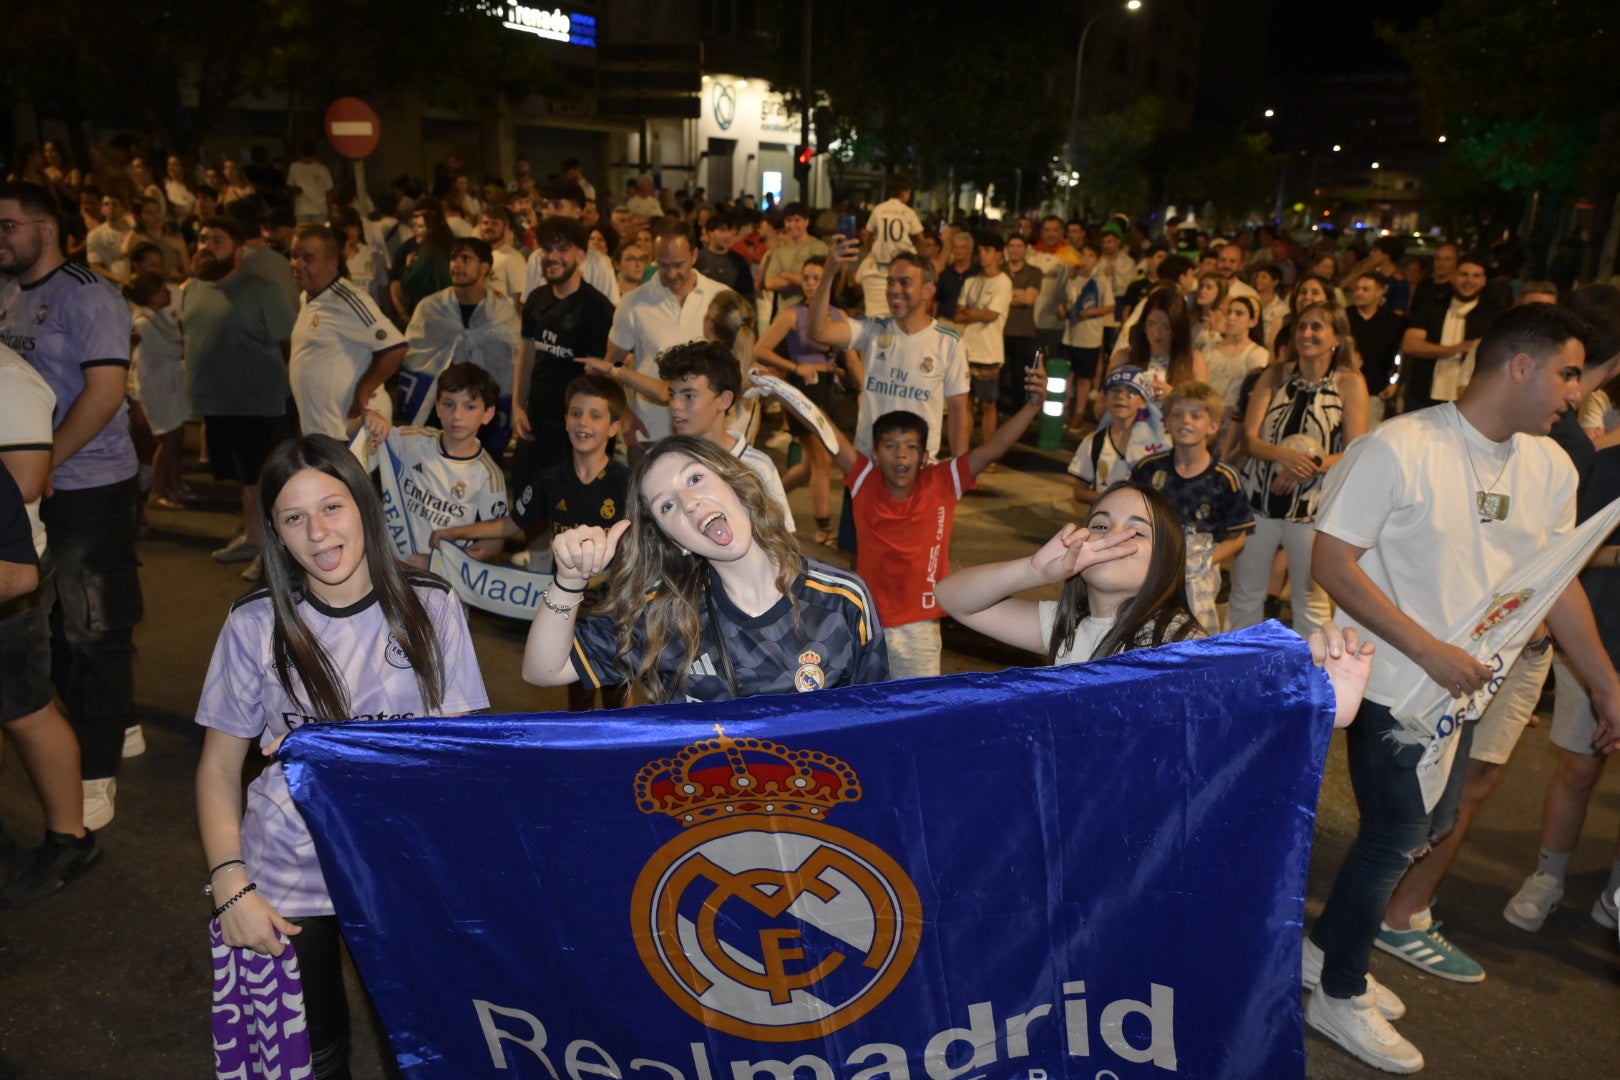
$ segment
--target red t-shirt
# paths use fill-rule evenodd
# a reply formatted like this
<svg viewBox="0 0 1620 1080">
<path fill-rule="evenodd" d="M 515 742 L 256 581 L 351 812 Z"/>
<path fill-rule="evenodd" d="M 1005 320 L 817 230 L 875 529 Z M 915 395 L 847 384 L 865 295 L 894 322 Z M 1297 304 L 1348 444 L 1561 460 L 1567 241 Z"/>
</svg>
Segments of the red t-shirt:
<svg viewBox="0 0 1620 1080">
<path fill-rule="evenodd" d="M 963 493 L 976 487 L 965 456 L 928 466 L 919 475 L 908 498 L 899 501 L 891 495 L 876 464 L 858 453 L 856 464 L 844 477 L 855 517 L 857 540 L 857 574 L 868 584 L 885 628 L 942 617 L 934 595 L 935 583 L 949 573 L 948 553 L 956 506 Z"/>
</svg>

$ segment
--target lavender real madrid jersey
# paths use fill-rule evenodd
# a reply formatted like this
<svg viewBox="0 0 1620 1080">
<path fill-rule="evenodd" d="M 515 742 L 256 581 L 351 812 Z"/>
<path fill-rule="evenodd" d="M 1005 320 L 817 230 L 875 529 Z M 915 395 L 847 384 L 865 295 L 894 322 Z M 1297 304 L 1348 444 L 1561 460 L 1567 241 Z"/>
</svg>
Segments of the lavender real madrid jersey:
<svg viewBox="0 0 1620 1080">
<path fill-rule="evenodd" d="M 197 711 L 197 723 L 237 737 L 259 740 L 261 748 L 302 725 L 326 721 L 310 715 L 305 704 L 288 696 L 276 677 L 272 657 L 273 610 L 267 589 L 257 589 L 232 607 L 216 644 Z M 336 610 L 307 595 L 298 605 L 297 612 L 322 645 L 349 691 L 351 720 L 395 719 L 421 715 L 426 711 L 413 669 L 390 633 L 374 593 L 352 606 Z M 241 832 L 243 856 L 262 896 L 282 915 L 295 918 L 335 913 L 308 829 L 293 802 L 281 763 L 273 760 L 248 788 Z M 408 576 L 431 619 L 442 650 L 445 687 L 440 715 L 465 713 L 489 706 L 462 606 L 441 579 L 416 571 Z"/>
</svg>

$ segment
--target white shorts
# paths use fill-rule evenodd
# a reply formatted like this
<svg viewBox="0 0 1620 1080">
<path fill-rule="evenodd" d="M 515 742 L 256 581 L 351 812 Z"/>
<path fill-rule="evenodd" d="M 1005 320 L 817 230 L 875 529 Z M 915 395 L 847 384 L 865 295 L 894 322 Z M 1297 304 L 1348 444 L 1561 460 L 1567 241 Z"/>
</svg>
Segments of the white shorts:
<svg viewBox="0 0 1620 1080">
<path fill-rule="evenodd" d="M 894 627 L 884 627 L 884 638 L 888 649 L 890 680 L 936 676 L 940 673 L 941 638 L 940 627 L 938 619 L 927 619 Z"/>
<path fill-rule="evenodd" d="M 1523 653 L 1509 670 L 1501 686 L 1475 727 L 1470 759 L 1499 765 L 1506 763 L 1538 703 L 1546 679 L 1553 662 L 1551 648 L 1545 648 L 1537 654 Z"/>
<path fill-rule="evenodd" d="M 1555 682 L 1554 712 L 1550 738 L 1554 745 L 1577 754 L 1590 755 L 1594 753 L 1592 742 L 1596 732 L 1597 723 L 1588 692 L 1581 679 L 1567 663 L 1561 653 L 1557 653 L 1553 663 Z"/>
</svg>

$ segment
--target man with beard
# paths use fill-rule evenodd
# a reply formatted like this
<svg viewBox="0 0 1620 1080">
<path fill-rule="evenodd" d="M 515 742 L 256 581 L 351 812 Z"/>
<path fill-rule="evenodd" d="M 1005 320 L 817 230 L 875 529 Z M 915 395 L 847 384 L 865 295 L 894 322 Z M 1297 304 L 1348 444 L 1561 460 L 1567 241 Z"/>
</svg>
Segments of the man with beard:
<svg viewBox="0 0 1620 1080">
<path fill-rule="evenodd" d="M 546 183 L 540 190 L 542 219 L 558 216 L 581 222 L 585 207 L 585 197 L 578 184 L 563 179 Z M 587 247 L 581 266 L 582 279 L 606 297 L 615 307 L 621 301 L 616 273 L 610 260 L 600 252 Z M 542 252 L 537 249 L 529 258 L 524 295 L 534 290 L 544 278 Z M 621 232 L 621 238 L 629 235 Z"/>
<path fill-rule="evenodd" d="M 492 261 L 489 283 L 512 301 L 515 313 L 521 313 L 526 273 L 525 256 L 512 245 L 511 217 L 505 204 L 492 201 L 483 208 L 478 225 L 479 236 L 490 245 Z"/>
<path fill-rule="evenodd" d="M 292 331 L 298 308 L 277 284 L 243 269 L 246 236 L 234 217 L 218 216 L 202 222 L 193 269 L 195 278 L 179 291 L 179 318 L 185 329 L 184 354 L 188 392 L 194 412 L 202 414 L 215 477 L 242 481 L 243 532 L 212 555 L 219 562 L 250 562 L 244 577 L 257 581 L 262 540 L 257 481 L 266 457 L 290 432 L 285 408 L 290 391 L 283 349 Z"/>
<path fill-rule="evenodd" d="M 292 331 L 289 376 L 303 434 L 319 433 L 345 440 L 368 408 L 391 419 L 394 410 L 383 383 L 401 367 L 406 351 L 406 340 L 367 294 L 340 278 L 342 248 L 334 233 L 322 225 L 299 228 L 292 249 L 292 274 L 304 297 Z"/>
<path fill-rule="evenodd" d="M 1432 292 L 1424 306 L 1413 310 L 1401 344 L 1403 359 L 1402 377 L 1408 411 L 1457 398 L 1472 371 L 1472 354 L 1502 309 L 1484 292 L 1488 272 L 1481 258 L 1462 257 L 1449 277 L 1449 287 Z"/>
<path fill-rule="evenodd" d="M 490 244 L 479 238 L 462 238 L 452 244 L 450 264 L 451 288 L 428 296 L 417 306 L 406 332 L 408 348 L 405 367 L 431 387 L 452 363 L 474 363 L 493 376 L 499 389 L 496 410 L 495 418 L 485 425 L 480 440 L 492 455 L 501 455 L 511 435 L 511 409 L 516 361 L 520 346 L 520 318 L 511 300 L 490 286 L 493 259 Z M 424 401 L 399 419 L 402 425 L 424 423 L 436 403 Z"/>
<path fill-rule="evenodd" d="M 583 280 L 582 269 L 589 243 L 588 231 L 577 219 L 552 215 L 541 222 L 531 266 L 539 264 L 543 282 L 527 294 L 522 321 L 522 344 L 513 390 L 513 429 L 518 439 L 512 462 L 513 490 L 520 490 L 541 468 L 570 458 L 572 451 L 566 429 L 566 386 L 584 371 L 581 360 L 605 357 L 615 306 L 602 292 Z"/>
</svg>

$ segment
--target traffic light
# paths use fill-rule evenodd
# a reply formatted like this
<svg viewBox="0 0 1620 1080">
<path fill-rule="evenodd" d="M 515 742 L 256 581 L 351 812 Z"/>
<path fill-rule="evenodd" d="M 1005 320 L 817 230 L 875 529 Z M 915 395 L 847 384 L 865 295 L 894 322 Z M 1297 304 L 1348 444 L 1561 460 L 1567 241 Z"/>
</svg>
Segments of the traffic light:
<svg viewBox="0 0 1620 1080">
<path fill-rule="evenodd" d="M 803 181 L 809 177 L 814 156 L 816 152 L 814 146 L 802 144 L 797 147 L 794 162 L 794 175 L 796 180 Z"/>
</svg>

